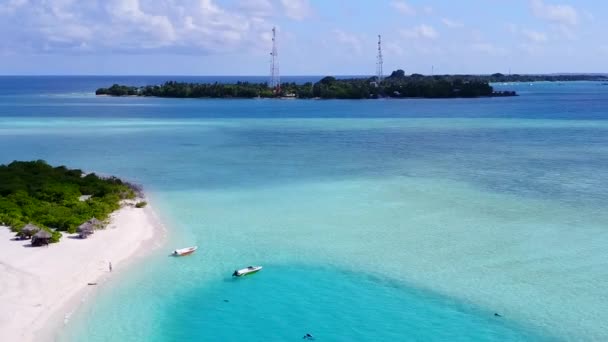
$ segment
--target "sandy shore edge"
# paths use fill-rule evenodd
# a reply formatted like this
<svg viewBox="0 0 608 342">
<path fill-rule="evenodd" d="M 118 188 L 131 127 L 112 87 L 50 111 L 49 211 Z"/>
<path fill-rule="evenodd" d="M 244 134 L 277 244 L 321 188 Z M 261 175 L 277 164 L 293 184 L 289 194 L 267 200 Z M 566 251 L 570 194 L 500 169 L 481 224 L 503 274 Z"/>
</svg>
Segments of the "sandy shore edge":
<svg viewBox="0 0 608 342">
<path fill-rule="evenodd" d="M 14 234 L 4 227 L 0 227 L 0 308 L 0 329 L 3 339 L 17 341 L 53 341 L 68 322 L 72 314 L 86 301 L 90 301 L 101 285 L 112 277 L 116 277 L 128 267 L 140 261 L 146 256 L 163 245 L 166 239 L 166 230 L 159 217 L 149 205 L 141 209 L 126 205 L 112 214 L 108 226 L 84 241 L 65 233 L 60 243 L 45 247 L 31 248 L 28 241 L 12 241 Z M 111 261 L 112 271 L 108 270 Z M 98 285 L 87 285 L 94 282 Z"/>
</svg>

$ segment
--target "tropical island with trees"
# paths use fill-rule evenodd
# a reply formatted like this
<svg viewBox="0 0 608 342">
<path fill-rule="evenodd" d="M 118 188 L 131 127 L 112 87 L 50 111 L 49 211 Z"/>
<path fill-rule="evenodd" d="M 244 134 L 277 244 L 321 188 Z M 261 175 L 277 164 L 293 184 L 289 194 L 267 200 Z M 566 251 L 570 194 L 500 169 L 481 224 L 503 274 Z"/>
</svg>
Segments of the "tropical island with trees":
<svg viewBox="0 0 608 342">
<path fill-rule="evenodd" d="M 86 222 L 100 223 L 107 219 L 111 213 L 120 208 L 120 202 L 125 199 L 134 199 L 141 191 L 138 187 L 125 182 L 115 177 L 101 177 L 93 173 L 86 173 L 77 169 L 69 169 L 64 166 L 53 167 L 41 160 L 35 161 L 15 161 L 7 165 L 0 165 L 0 225 L 7 226 L 22 238 L 28 238 L 37 231 L 48 238 L 48 242 L 58 242 L 62 235 L 61 232 L 73 233 Z"/>
<path fill-rule="evenodd" d="M 495 91 L 487 78 L 474 76 L 454 76 L 450 75 L 436 76 L 426 76 L 418 74 L 406 75 L 403 70 L 396 70 L 379 82 L 376 77 L 362 78 L 338 79 L 329 75 L 314 83 L 310 82 L 301 84 L 293 83 L 283 83 L 280 87 L 275 89 L 269 88 L 267 83 L 238 82 L 233 84 L 217 83 L 186 83 L 170 81 L 160 85 L 151 85 L 140 87 L 121 85 L 116 84 L 108 88 L 98 88 L 95 95 L 123 96 L 145 96 L 176 98 L 266 98 L 333 99 L 366 99 L 389 98 L 466 98 L 489 97 L 516 96 L 515 91 Z"/>
</svg>

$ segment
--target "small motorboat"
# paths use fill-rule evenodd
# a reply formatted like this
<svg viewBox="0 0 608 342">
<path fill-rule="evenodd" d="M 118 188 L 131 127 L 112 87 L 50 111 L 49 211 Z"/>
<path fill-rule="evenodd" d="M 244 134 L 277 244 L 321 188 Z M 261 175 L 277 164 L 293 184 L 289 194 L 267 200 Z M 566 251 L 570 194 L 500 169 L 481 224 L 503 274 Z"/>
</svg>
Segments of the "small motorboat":
<svg viewBox="0 0 608 342">
<path fill-rule="evenodd" d="M 185 248 L 179 249 L 177 249 L 173 251 L 172 255 L 177 256 L 184 256 L 192 254 L 194 252 L 198 249 L 198 246 L 194 246 Z"/>
<path fill-rule="evenodd" d="M 236 269 L 232 275 L 232 276 L 237 277 L 245 276 L 251 274 L 255 273 L 259 271 L 264 267 L 260 266 L 249 266 L 249 267 L 237 270 Z"/>
</svg>

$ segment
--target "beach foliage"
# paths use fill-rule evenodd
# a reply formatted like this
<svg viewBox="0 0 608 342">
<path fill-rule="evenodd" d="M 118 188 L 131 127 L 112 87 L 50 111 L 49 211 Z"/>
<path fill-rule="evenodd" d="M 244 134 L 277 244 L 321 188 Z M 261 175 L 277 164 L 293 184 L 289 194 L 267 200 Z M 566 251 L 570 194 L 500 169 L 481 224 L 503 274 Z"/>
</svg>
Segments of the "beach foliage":
<svg viewBox="0 0 608 342">
<path fill-rule="evenodd" d="M 55 243 L 59 242 L 62 236 L 61 232 L 55 230 L 51 232 L 52 234 L 51 238 L 50 239 L 50 243 Z"/>
<path fill-rule="evenodd" d="M 266 83 L 237 82 L 233 84 L 219 83 L 190 83 L 170 81 L 160 85 L 151 85 L 140 87 L 127 86 L 115 84 L 108 88 L 100 88 L 96 90 L 97 95 L 125 96 L 132 95 L 177 98 L 274 98 L 278 97 L 336 99 L 362 99 L 388 97 L 395 98 L 465 98 L 499 96 L 514 96 L 516 92 L 496 92 L 489 83 L 493 78 L 481 76 L 461 75 L 426 76 L 419 74 L 406 76 L 404 70 L 397 70 L 380 82 L 375 77 L 339 79 L 331 76 L 324 77 L 316 83 L 309 82 L 301 84 L 293 83 L 282 83 L 280 89 L 270 89 Z"/>
<path fill-rule="evenodd" d="M 147 204 L 147 202 L 143 201 L 139 201 L 141 202 L 137 202 L 135 205 L 136 208 L 144 208 Z"/>
<path fill-rule="evenodd" d="M 15 161 L 7 165 L 0 165 L 0 223 L 10 226 L 13 230 L 17 231 L 26 224 L 30 222 L 48 229 L 73 233 L 84 222 L 94 217 L 104 221 L 114 211 L 120 208 L 120 199 L 135 198 L 133 189 L 116 177 L 101 177 L 93 173 L 85 174 L 80 170 L 66 168 L 65 166 L 53 167 L 41 160 L 24 162 L 20 161 Z M 53 234 L 52 240 L 59 240 L 61 233 L 50 230 Z M 92 195 L 88 199 L 82 200 L 82 195 Z"/>
</svg>

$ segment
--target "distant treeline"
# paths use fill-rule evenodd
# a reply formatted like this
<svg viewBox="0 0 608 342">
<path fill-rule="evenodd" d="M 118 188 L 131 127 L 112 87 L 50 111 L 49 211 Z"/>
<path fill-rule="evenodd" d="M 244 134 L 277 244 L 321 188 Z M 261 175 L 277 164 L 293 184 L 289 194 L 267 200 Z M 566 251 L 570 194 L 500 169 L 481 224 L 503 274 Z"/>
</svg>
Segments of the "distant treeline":
<svg viewBox="0 0 608 342">
<path fill-rule="evenodd" d="M 485 80 L 492 83 L 521 82 L 561 82 L 584 81 L 598 81 L 603 82 L 608 81 L 608 75 L 578 74 L 533 75 L 521 75 L 515 74 L 507 75 L 498 73 L 486 76 L 472 76 L 468 75 L 460 76 L 466 79 L 472 79 Z"/>
<path fill-rule="evenodd" d="M 0 224 L 9 226 L 18 233 L 26 223 L 33 223 L 53 233 L 53 236 L 61 237 L 57 231 L 75 232 L 77 227 L 86 221 L 94 217 L 100 220 L 104 220 L 114 211 L 118 209 L 120 200 L 127 198 L 134 198 L 137 190 L 117 178 L 102 178 L 92 173 L 84 174 L 81 170 L 69 169 L 64 166 L 53 167 L 41 160 L 28 162 L 15 161 L 7 165 L 0 165 Z M 81 195 L 91 195 L 89 199 L 80 201 Z"/>
<path fill-rule="evenodd" d="M 137 87 L 116 84 L 108 88 L 101 88 L 96 91 L 96 95 L 127 96 L 148 96 L 178 98 L 253 98 L 258 97 L 265 98 L 288 97 L 304 99 L 316 98 L 327 99 L 361 99 L 390 97 L 391 98 L 467 98 L 501 96 L 516 96 L 515 92 L 506 91 L 495 92 L 487 79 L 464 76 L 425 76 L 417 74 L 406 76 L 402 70 L 397 70 L 380 82 L 374 77 L 370 78 L 337 79 L 330 76 L 326 77 L 315 83 L 310 82 L 302 84 L 290 83 L 283 83 L 280 89 L 272 89 L 265 83 L 238 82 L 234 84 L 214 83 L 182 83 L 170 81 L 160 85 Z"/>
</svg>

